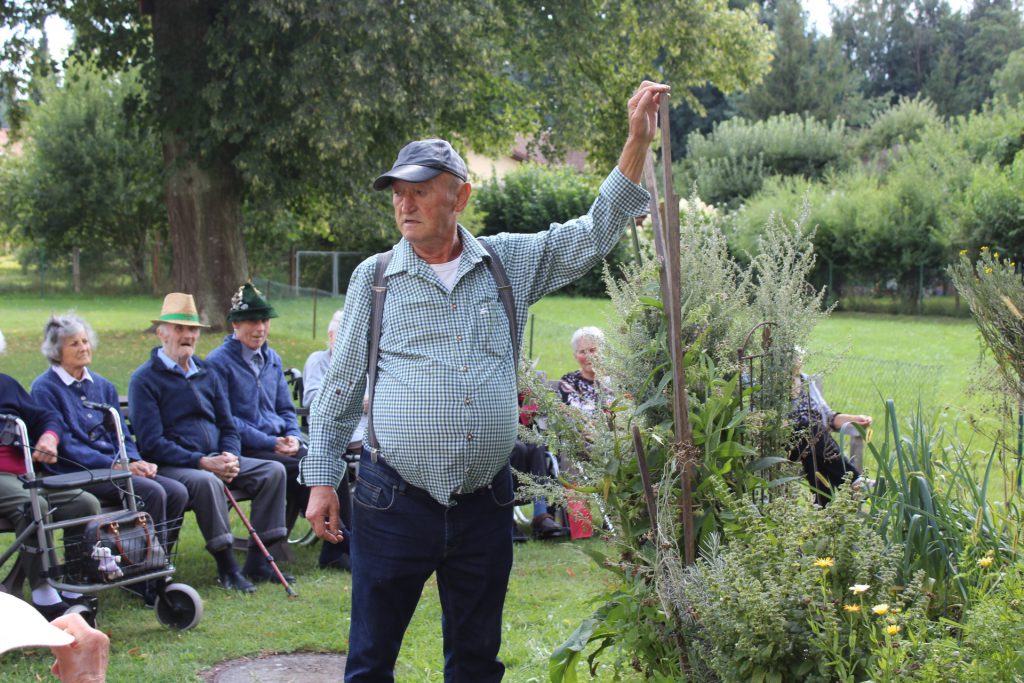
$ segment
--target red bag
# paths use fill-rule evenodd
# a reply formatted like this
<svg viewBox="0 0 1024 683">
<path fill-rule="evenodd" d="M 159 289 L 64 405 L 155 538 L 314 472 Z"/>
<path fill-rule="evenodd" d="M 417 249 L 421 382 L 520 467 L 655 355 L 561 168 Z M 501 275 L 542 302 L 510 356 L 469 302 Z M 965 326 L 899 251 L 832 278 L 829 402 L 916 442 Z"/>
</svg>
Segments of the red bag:
<svg viewBox="0 0 1024 683">
<path fill-rule="evenodd" d="M 568 510 L 569 524 L 571 539 L 575 540 L 583 538 L 590 538 L 593 534 L 592 516 L 588 507 L 583 501 L 573 499 L 568 502 Z"/>
</svg>

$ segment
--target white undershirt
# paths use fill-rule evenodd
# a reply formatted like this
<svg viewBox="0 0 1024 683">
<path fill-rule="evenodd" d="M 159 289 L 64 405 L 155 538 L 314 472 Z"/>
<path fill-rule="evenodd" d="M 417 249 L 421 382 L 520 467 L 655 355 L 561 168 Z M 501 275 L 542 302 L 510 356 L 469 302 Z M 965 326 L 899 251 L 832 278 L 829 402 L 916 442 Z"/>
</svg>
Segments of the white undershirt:
<svg viewBox="0 0 1024 683">
<path fill-rule="evenodd" d="M 452 290 L 455 283 L 460 257 L 453 260 L 442 264 L 429 264 L 432 268 L 444 287 L 450 292 Z"/>
</svg>

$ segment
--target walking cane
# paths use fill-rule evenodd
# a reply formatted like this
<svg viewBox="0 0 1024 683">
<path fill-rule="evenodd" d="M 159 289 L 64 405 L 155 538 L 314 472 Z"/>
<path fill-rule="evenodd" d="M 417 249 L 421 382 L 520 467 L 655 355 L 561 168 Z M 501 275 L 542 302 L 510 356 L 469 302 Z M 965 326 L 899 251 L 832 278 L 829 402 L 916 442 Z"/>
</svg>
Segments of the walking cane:
<svg viewBox="0 0 1024 683">
<path fill-rule="evenodd" d="M 224 491 L 228 500 L 240 518 L 249 533 L 251 538 L 255 543 L 273 570 L 278 579 L 285 589 L 289 597 L 298 597 L 296 592 L 292 588 L 278 567 L 273 557 L 269 552 L 259 537 L 257 533 L 231 493 L 227 485 L 224 485 Z"/>
</svg>

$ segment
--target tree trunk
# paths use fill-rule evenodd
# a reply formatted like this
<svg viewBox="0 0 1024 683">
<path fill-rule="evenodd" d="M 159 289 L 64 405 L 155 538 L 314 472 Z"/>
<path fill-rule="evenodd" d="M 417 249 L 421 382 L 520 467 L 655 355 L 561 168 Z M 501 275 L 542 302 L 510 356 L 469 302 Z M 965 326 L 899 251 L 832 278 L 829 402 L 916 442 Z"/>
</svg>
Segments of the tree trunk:
<svg viewBox="0 0 1024 683">
<path fill-rule="evenodd" d="M 151 260 L 151 291 L 154 296 L 158 296 L 163 293 L 162 278 L 162 262 L 161 257 L 163 244 L 160 236 L 158 232 L 154 231 Z"/>
<path fill-rule="evenodd" d="M 81 292 L 81 280 L 80 257 L 81 251 L 79 246 L 74 246 L 72 252 L 72 267 L 73 289 L 76 294 Z"/>
<path fill-rule="evenodd" d="M 204 120 L 208 120 L 201 92 L 211 78 L 207 60 L 206 37 L 210 25 L 222 4 L 221 0 L 167 0 L 141 4 L 142 10 L 151 12 L 157 77 L 157 110 L 164 132 L 164 159 L 167 170 L 166 201 L 173 260 L 173 286 L 179 291 L 192 294 L 202 317 L 216 329 L 225 327 L 231 295 L 248 278 L 248 265 L 241 232 L 241 208 L 244 184 L 232 161 L 234 154 L 228 145 L 200 139 Z"/>
<path fill-rule="evenodd" d="M 170 240 L 174 259 L 173 280 L 176 290 L 193 294 L 202 317 L 215 329 L 224 329 L 232 295 L 248 277 L 248 267 L 241 231 L 241 183 L 231 168 L 203 168 L 195 161 L 177 160 L 175 144 L 165 144 L 165 156 L 169 169 L 166 198 L 168 211 Z"/>
</svg>

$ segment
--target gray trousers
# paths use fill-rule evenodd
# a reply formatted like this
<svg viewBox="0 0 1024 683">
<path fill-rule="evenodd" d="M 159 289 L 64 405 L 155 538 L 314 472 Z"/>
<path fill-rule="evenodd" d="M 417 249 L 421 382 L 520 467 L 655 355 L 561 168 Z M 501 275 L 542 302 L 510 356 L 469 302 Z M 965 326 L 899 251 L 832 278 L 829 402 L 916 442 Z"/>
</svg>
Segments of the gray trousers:
<svg viewBox="0 0 1024 683">
<path fill-rule="evenodd" d="M 286 494 L 285 469 L 280 463 L 244 457 L 239 457 L 240 470 L 238 475 L 231 483 L 231 488 L 242 493 L 251 500 L 250 522 L 266 546 L 285 537 L 287 533 L 284 522 Z M 208 551 L 212 553 L 231 546 L 233 538 L 230 528 L 229 507 L 222 480 L 210 472 L 198 469 L 160 465 L 160 473 L 183 484 L 189 492 L 189 503 L 195 514 Z"/>
<path fill-rule="evenodd" d="M 54 522 L 83 517 L 98 515 L 100 510 L 100 504 L 94 496 L 79 489 L 71 489 L 62 491 L 50 491 L 40 495 L 40 504 L 44 512 L 50 507 L 55 508 L 51 518 Z M 7 473 L 0 473 L 0 516 L 6 519 L 15 526 L 16 533 L 20 534 L 32 522 L 29 493 L 15 475 Z M 25 540 L 23 548 L 28 551 L 20 554 L 22 565 L 32 589 L 42 586 L 45 582 L 40 576 L 42 565 L 40 555 L 34 551 L 37 545 L 37 534 L 32 534 Z M 77 531 L 81 533 L 78 527 L 64 529 L 65 542 Z"/>
</svg>

